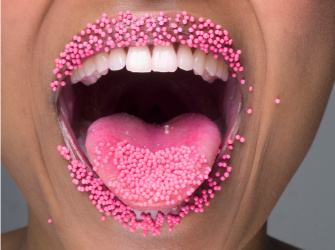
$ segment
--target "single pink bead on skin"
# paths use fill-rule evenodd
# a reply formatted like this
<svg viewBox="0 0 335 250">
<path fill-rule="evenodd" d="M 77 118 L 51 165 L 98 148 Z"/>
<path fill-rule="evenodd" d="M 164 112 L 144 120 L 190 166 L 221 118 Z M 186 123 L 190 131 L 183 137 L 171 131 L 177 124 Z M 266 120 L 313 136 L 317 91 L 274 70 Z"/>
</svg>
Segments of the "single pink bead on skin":
<svg viewBox="0 0 335 250">
<path fill-rule="evenodd" d="M 49 224 L 52 223 L 52 219 L 50 219 L 52 218 L 48 219 L 48 222 Z"/>
<path fill-rule="evenodd" d="M 276 100 L 275 98 L 275 103 L 278 104 L 280 103 L 280 99 L 278 97 Z"/>
</svg>

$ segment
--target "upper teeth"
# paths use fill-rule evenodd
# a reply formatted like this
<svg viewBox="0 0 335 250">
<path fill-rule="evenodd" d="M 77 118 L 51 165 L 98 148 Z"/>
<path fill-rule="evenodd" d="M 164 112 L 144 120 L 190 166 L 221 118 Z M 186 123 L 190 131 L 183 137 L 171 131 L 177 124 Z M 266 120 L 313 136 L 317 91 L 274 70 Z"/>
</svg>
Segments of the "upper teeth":
<svg viewBox="0 0 335 250">
<path fill-rule="evenodd" d="M 193 54 L 191 48 L 186 45 L 179 44 L 176 54 L 173 46 L 164 46 L 158 45 L 153 48 L 152 55 L 148 46 L 134 47 L 128 48 L 127 54 L 124 48 L 117 48 L 108 53 L 104 52 L 90 58 L 83 63 L 82 66 L 74 70 L 71 79 L 72 83 L 82 82 L 87 85 L 90 85 L 96 82 L 102 75 L 106 75 L 109 69 L 113 71 L 121 70 L 126 66 L 127 70 L 133 72 L 148 72 L 152 71 L 161 72 L 175 72 L 178 68 L 188 71 L 193 69 L 194 73 L 201 76 L 206 82 L 212 82 L 216 79 L 221 79 L 226 82 L 228 78 L 228 67 L 223 61 L 215 59 L 211 53 L 206 55 L 202 50 L 196 49 Z"/>
</svg>

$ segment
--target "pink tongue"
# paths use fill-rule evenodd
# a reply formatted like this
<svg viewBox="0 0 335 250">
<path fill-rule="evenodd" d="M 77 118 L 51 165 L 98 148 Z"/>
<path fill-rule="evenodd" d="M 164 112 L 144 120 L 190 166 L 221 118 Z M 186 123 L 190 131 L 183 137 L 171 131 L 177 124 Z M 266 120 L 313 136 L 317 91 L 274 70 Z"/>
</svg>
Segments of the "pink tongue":
<svg viewBox="0 0 335 250">
<path fill-rule="evenodd" d="M 198 114 L 185 114 L 177 117 L 162 125 L 155 125 L 149 124 L 138 118 L 124 113 L 120 113 L 99 119 L 89 127 L 85 144 L 89 159 L 94 169 L 107 187 L 127 205 L 138 210 L 168 210 L 179 204 L 194 192 L 208 176 L 217 154 L 221 140 L 219 131 L 216 125 L 204 115 Z"/>
</svg>

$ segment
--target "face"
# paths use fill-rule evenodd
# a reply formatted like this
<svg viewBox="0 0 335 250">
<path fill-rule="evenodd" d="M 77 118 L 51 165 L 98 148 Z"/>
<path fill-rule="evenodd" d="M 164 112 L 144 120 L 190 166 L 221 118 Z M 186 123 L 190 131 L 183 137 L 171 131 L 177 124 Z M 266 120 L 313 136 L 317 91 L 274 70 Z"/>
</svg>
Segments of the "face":
<svg viewBox="0 0 335 250">
<path fill-rule="evenodd" d="M 322 116 L 334 81 L 335 55 L 335 3 L 331 1 L 264 1 L 260 0 L 240 1 L 118 1 L 40 1 L 17 3 L 13 1 L 3 2 L 2 77 L 2 120 L 3 162 L 25 196 L 36 222 L 41 225 L 46 234 L 55 236 L 55 243 L 73 250 L 83 246 L 101 248 L 108 246 L 115 248 L 180 248 L 186 245 L 201 248 L 208 246 L 212 248 L 239 249 L 246 245 L 265 223 L 268 216 L 288 182 L 302 161 L 314 137 Z M 143 231 L 131 232 L 111 216 L 102 221 L 101 214 L 88 198 L 89 194 L 77 191 L 69 176 L 68 161 L 61 157 L 57 149 L 58 145 L 65 145 L 64 133 L 72 130 L 75 135 L 65 137 L 65 142 L 74 137 L 77 142 L 80 130 L 84 130 L 88 155 L 86 165 L 93 171 L 96 148 L 104 137 L 113 145 L 127 138 L 130 144 L 143 148 L 148 148 L 153 152 L 160 150 L 157 144 L 165 142 L 168 148 L 177 145 L 194 146 L 199 154 L 204 154 L 209 163 L 202 166 L 200 172 L 205 175 L 206 166 L 211 168 L 210 177 L 217 171 L 224 176 L 217 164 L 223 153 L 231 158 L 220 161 L 229 165 L 229 178 L 216 185 L 215 196 L 203 213 L 189 212 L 170 233 L 166 222 L 160 229 L 162 235 L 142 237 Z M 213 23 L 222 25 L 222 30 L 228 30 L 233 43 L 224 46 L 243 51 L 238 60 L 244 68 L 233 78 L 234 69 L 230 67 L 228 80 L 222 81 L 204 77 L 205 81 L 191 72 L 180 70 L 174 73 L 131 73 L 130 66 L 126 64 L 128 70 L 111 71 L 90 87 L 84 86 L 82 82 L 73 86 L 69 75 L 65 79 L 67 86 L 59 86 L 55 93 L 49 85 L 57 78 L 53 72 L 55 61 L 68 43 L 89 23 L 101 18 L 103 12 L 108 14 L 108 18 L 117 18 L 120 10 L 131 10 L 134 16 L 140 17 L 147 13 L 158 18 L 160 10 L 172 17 L 186 9 L 189 16 L 210 18 Z M 115 170 L 95 170 L 103 182 L 102 187 L 112 192 L 127 205 L 136 210 L 170 210 L 174 204 L 154 202 L 151 207 L 143 201 L 130 201 L 117 193 L 116 188 L 107 184 L 110 178 L 118 178 Z M 153 117 L 129 111 L 132 105 L 141 110 L 148 99 L 165 99 L 165 104 L 159 106 L 161 112 Z M 62 108 L 67 107 L 83 98 L 81 105 L 74 104 L 73 117 L 60 118 Z M 171 124 L 179 131 L 161 139 L 160 131 L 164 131 L 164 125 Z M 111 97 L 117 99 L 116 103 L 87 105 L 97 99 L 105 100 Z M 202 113 L 193 122 L 183 115 L 179 120 L 173 118 L 185 113 Z M 194 194 L 187 194 L 180 191 L 181 207 L 189 195 L 194 200 Z M 113 113 L 128 112 L 136 116 L 116 117 Z M 156 78 L 163 82 L 163 87 L 154 87 L 152 83 Z M 68 130 L 61 127 L 65 119 L 70 120 Z M 87 133 L 87 127 L 97 120 L 101 121 L 89 128 L 94 132 Z M 185 138 L 185 133 L 195 140 L 194 145 Z M 85 155 L 78 145 L 77 158 Z M 108 87 L 106 82 L 115 79 L 115 85 Z M 187 98 L 200 101 L 187 101 L 184 92 L 191 93 Z M 213 64 L 224 61 L 221 55 Z M 212 95 L 213 90 L 220 91 L 220 95 Z M 103 112 L 110 104 L 112 111 Z M 126 131 L 133 133 L 133 137 L 127 137 Z M 193 187 L 204 190 L 203 184 Z M 152 55 L 156 46 L 150 45 Z M 82 124 L 81 120 L 89 121 L 88 125 Z M 98 120 L 107 115 L 107 121 Z M 175 82 L 186 86 L 181 89 Z M 191 78 L 196 86 L 191 88 Z M 101 124 L 103 129 L 95 134 Z M 194 139 L 195 133 L 203 135 Z M 126 100 L 135 99 L 135 104 Z M 199 180 L 199 171 L 194 179 Z M 164 124 L 159 127 L 151 123 Z M 234 100 L 232 104 L 224 99 Z M 139 143 L 130 140 L 135 137 Z M 52 224 L 46 223 L 52 217 Z M 208 65 L 207 74 L 212 69 Z M 216 98 L 213 103 L 207 100 Z M 219 147 L 222 153 L 217 156 Z M 120 96 L 114 96 L 120 90 Z M 215 80 L 212 84 L 206 83 Z"/>
</svg>

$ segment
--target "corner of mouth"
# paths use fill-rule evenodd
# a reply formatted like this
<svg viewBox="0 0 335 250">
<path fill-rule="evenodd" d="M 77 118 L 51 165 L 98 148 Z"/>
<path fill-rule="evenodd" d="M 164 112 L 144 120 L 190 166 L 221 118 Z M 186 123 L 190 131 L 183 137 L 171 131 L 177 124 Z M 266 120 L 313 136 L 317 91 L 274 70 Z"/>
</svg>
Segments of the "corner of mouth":
<svg viewBox="0 0 335 250">
<path fill-rule="evenodd" d="M 229 177 L 232 168 L 229 164 L 230 154 L 236 141 L 243 143 L 245 139 L 238 134 L 244 97 L 241 89 L 245 84 L 242 65 L 239 60 L 241 51 L 233 48 L 228 32 L 208 19 L 193 16 L 185 12 L 134 15 L 129 11 L 118 13 L 117 17 L 111 19 L 105 14 L 94 23 L 90 23 L 75 36 L 56 60 L 56 67 L 54 71 L 56 78 L 50 85 L 55 92 L 60 124 L 66 147 L 58 146 L 58 150 L 69 162 L 68 166 L 73 183 L 77 186 L 78 191 L 87 193 L 92 202 L 102 214 L 102 221 L 109 215 L 130 228 L 130 232 L 142 227 L 144 236 L 151 230 L 153 235 L 160 234 L 160 229 L 166 217 L 171 231 L 175 224 L 179 224 L 182 218 L 191 212 L 204 212 L 204 208 L 221 188 L 223 181 Z M 125 113 L 132 122 L 128 115 L 136 117 L 154 126 L 166 126 L 173 118 L 189 114 L 200 114 L 216 125 L 219 131 L 220 141 L 217 146 L 214 159 L 206 178 L 201 179 L 201 184 L 193 186 L 182 200 L 160 209 L 141 203 L 139 207 L 132 207 L 133 202 L 127 203 L 127 199 L 121 197 L 104 181 L 96 167 L 96 159 L 88 155 L 85 143 L 90 126 L 104 118 Z M 111 142 L 101 142 L 97 140 L 96 144 L 111 147 Z M 117 139 L 114 144 L 123 143 L 124 138 Z"/>
</svg>

